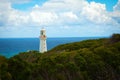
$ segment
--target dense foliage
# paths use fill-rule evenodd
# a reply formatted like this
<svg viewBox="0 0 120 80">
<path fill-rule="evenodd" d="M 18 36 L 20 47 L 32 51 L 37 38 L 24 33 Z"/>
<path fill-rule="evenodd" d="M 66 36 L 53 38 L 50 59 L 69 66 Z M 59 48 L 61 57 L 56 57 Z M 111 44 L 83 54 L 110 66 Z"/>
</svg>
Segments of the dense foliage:
<svg viewBox="0 0 120 80">
<path fill-rule="evenodd" d="M 2 56 L 0 56 L 0 80 L 120 80 L 120 34 L 114 34 L 108 39 L 104 39 L 88 40 L 80 42 L 71 43 L 58 46 L 51 50 L 43 54 L 38 53 L 40 52 L 34 51 L 24 52 L 17 55 L 8 59 Z"/>
</svg>

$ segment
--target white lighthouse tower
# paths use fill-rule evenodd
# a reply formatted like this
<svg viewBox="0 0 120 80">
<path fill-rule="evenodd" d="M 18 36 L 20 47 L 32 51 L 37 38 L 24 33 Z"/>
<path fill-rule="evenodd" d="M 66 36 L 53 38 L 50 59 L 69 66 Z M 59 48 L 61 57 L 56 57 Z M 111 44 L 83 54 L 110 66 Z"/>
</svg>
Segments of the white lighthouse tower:
<svg viewBox="0 0 120 80">
<path fill-rule="evenodd" d="M 46 52 L 47 52 L 47 48 L 46 39 L 47 39 L 46 34 L 46 30 L 42 28 L 40 32 L 40 43 L 39 52 L 43 53 Z"/>
</svg>

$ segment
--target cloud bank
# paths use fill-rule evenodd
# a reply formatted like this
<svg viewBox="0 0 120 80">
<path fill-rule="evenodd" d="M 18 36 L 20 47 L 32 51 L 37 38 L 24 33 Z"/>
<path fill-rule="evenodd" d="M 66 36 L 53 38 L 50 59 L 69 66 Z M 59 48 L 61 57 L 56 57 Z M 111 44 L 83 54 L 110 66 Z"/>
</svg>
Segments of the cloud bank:
<svg viewBox="0 0 120 80">
<path fill-rule="evenodd" d="M 0 7 L 0 29 L 4 31 L 5 30 L 1 29 L 3 27 L 21 27 L 25 28 L 30 27 L 39 27 L 46 26 L 50 29 L 49 27 L 51 27 L 57 30 L 57 29 L 61 29 L 63 27 L 64 29 L 75 29 L 76 26 L 78 29 L 88 29 L 92 28 L 94 29 L 90 31 L 91 33 L 91 35 L 96 34 L 96 29 L 100 29 L 103 30 L 100 34 L 104 31 L 106 30 L 109 32 L 111 31 L 115 32 L 118 32 L 118 29 L 120 29 L 119 24 L 120 26 L 120 0 L 118 2 L 114 7 L 114 9 L 112 12 L 108 12 L 106 8 L 106 5 L 104 4 L 93 2 L 88 3 L 86 0 L 49 0 L 44 3 L 41 5 L 36 4 L 36 5 L 32 7 L 25 11 L 19 10 L 20 9 L 15 9 L 11 6 L 14 4 L 17 4 L 28 3 L 32 0 L 23 0 L 19 1 L 11 0 L 3 0 L 2 2 L 1 0 Z M 82 30 L 77 31 L 74 33 L 78 34 L 82 34 L 85 32 L 81 33 L 78 32 Z M 103 28 L 97 28 L 101 26 Z M 67 31 L 63 31 L 64 34 Z M 109 30 L 107 30 L 108 29 L 110 29 L 110 31 Z M 106 28 L 103 27 L 108 27 Z M 66 27 L 67 25 L 67 28 Z M 113 28 L 115 29 L 112 29 Z"/>
</svg>

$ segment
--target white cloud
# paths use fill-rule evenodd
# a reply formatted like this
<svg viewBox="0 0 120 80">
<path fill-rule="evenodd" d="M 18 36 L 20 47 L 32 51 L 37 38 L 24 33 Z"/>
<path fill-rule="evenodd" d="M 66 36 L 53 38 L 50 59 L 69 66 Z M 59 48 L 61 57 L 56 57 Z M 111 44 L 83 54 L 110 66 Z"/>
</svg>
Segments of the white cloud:
<svg viewBox="0 0 120 80">
<path fill-rule="evenodd" d="M 14 3 L 20 4 L 23 3 L 27 3 L 31 1 L 32 0 L 0 0 L 1 3 L 7 3 L 5 2 Z"/>
<path fill-rule="evenodd" d="M 0 26 L 4 26 L 3 27 L 7 26 L 13 27 L 17 26 L 21 27 L 34 26 L 50 26 L 57 27 L 58 29 L 62 27 L 60 26 L 68 26 L 63 29 L 69 29 L 70 26 L 72 26 L 71 29 L 75 27 L 75 26 L 84 27 L 88 26 L 90 24 L 94 25 L 93 27 L 99 25 L 107 25 L 106 27 L 109 25 L 107 24 L 114 25 L 120 25 L 120 9 L 119 11 L 120 0 L 119 1 L 114 7 L 114 11 L 112 12 L 108 12 L 106 9 L 106 8 L 105 4 L 97 3 L 93 2 L 89 3 L 85 0 L 49 0 L 42 5 L 39 5 L 37 4 L 27 11 L 22 11 L 12 8 L 12 4 L 15 3 L 26 3 L 30 1 L 31 0 L 24 0 L 20 1 L 16 0 L 0 0 L 2 1 L 0 4 Z M 101 26 L 96 27 L 99 29 L 100 27 Z M 92 26 L 90 27 L 92 28 Z M 85 29 L 87 29 L 86 27 Z"/>
<path fill-rule="evenodd" d="M 58 18 L 56 14 L 51 12 L 46 12 L 36 11 L 32 11 L 31 13 L 30 11 L 30 16 L 29 17 L 31 18 L 31 22 L 35 23 L 39 25 L 49 25 L 57 20 L 57 18 Z"/>
<path fill-rule="evenodd" d="M 5 25 L 7 22 L 7 20 L 9 16 L 9 11 L 10 13 L 12 9 L 11 8 L 11 3 L 7 2 L 0 2 L 0 24 L 3 24 L 1 26 Z"/>
<path fill-rule="evenodd" d="M 119 10 L 120 12 L 120 0 L 118 0 L 118 3 L 112 8 L 116 11 L 117 10 L 118 11 Z"/>
<path fill-rule="evenodd" d="M 58 22 L 60 26 L 61 24 L 64 25 L 69 25 L 78 23 L 78 19 L 79 20 L 77 15 L 75 13 L 71 12 L 64 12 L 62 13 L 59 14 L 59 18 Z"/>
<path fill-rule="evenodd" d="M 118 26 L 120 25 L 120 0 L 118 0 L 118 3 L 113 7 L 114 11 L 110 13 L 110 15 L 111 17 Z"/>
<path fill-rule="evenodd" d="M 16 10 L 12 10 L 9 14 L 7 25 L 19 26 L 23 25 L 28 24 L 29 19 L 30 19 L 28 15 L 27 14 Z"/>
<path fill-rule="evenodd" d="M 19 26 L 24 25 L 26 26 L 30 24 L 31 25 L 39 25 L 37 26 L 44 25 L 52 25 L 54 26 L 59 24 L 60 25 L 78 24 L 86 22 L 86 21 L 91 22 L 97 24 L 108 24 L 112 22 L 110 21 L 113 21 L 111 17 L 111 14 L 106 11 L 106 9 L 105 4 L 96 3 L 94 2 L 88 3 L 87 1 L 83 0 L 53 0 L 49 0 L 49 1 L 44 3 L 43 6 L 40 6 L 36 4 L 29 12 L 23 12 L 12 8 L 11 5 L 13 3 L 8 2 L 4 3 L 0 3 L 1 8 L 0 9 L 1 10 L 0 17 L 0 21 L 3 22 L 8 25 Z M 25 0 L 25 2 L 28 2 L 30 0 Z M 119 3 L 115 6 L 115 8 L 117 7 Z M 112 15 L 116 14 L 120 14 L 116 12 L 116 13 L 115 13 Z M 2 10 L 5 9 L 7 10 Z"/>
<path fill-rule="evenodd" d="M 85 0 L 49 0 L 46 2 L 41 6 L 40 6 L 35 5 L 38 7 L 35 7 L 39 9 L 40 10 L 45 11 L 58 12 L 56 13 L 69 11 L 75 12 L 78 12 L 82 10 L 82 8 L 88 4 L 89 3 Z"/>
<path fill-rule="evenodd" d="M 96 2 L 91 2 L 90 4 L 84 7 L 81 13 L 84 17 L 85 15 L 85 18 L 94 23 L 101 24 L 103 24 L 110 23 L 111 19 L 111 17 L 109 16 L 107 11 L 106 10 L 105 4 L 95 3 Z"/>
<path fill-rule="evenodd" d="M 75 20 L 73 19 L 78 19 L 76 15 L 72 12 L 67 12 L 62 14 L 63 16 L 69 18 L 67 19 Z"/>
</svg>

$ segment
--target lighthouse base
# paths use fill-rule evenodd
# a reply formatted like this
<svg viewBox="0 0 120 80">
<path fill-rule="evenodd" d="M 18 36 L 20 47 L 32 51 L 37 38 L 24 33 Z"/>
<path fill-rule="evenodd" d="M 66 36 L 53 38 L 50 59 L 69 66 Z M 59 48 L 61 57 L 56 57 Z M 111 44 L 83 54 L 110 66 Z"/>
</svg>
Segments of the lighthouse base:
<svg viewBox="0 0 120 80">
<path fill-rule="evenodd" d="M 47 52 L 47 47 L 46 40 L 42 40 L 44 39 L 40 40 L 40 50 L 39 48 L 40 51 L 38 52 L 42 53 Z"/>
</svg>

